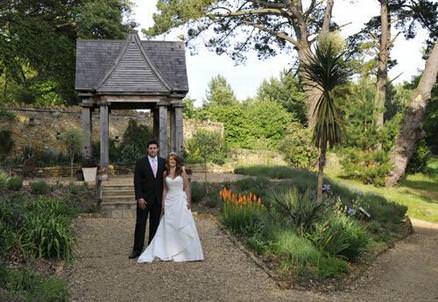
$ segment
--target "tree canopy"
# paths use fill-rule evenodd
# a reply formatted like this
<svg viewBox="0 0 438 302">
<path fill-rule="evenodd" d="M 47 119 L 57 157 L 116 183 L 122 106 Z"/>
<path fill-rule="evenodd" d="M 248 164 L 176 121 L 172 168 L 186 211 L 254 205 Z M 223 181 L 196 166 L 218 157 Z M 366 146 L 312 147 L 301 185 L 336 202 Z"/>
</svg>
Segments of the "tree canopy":
<svg viewBox="0 0 438 302">
<path fill-rule="evenodd" d="M 75 61 L 75 42 L 77 38 L 92 38 L 96 39 L 109 38 L 123 38 L 127 30 L 127 26 L 122 24 L 123 16 L 130 13 L 130 5 L 128 0 L 49 0 L 42 1 L 27 0 L 20 1 L 2 1 L 0 13 L 0 82 L 2 90 L 2 97 L 3 101 L 34 102 L 48 92 L 54 93 L 60 103 L 65 101 L 70 102 L 75 101 L 74 83 Z"/>
</svg>

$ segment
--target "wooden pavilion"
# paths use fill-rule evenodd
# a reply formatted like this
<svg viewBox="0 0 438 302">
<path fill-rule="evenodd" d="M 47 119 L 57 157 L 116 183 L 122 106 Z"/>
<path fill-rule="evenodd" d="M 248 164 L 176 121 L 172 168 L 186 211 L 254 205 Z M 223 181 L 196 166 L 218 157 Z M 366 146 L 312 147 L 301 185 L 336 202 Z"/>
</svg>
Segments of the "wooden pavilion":
<svg viewBox="0 0 438 302">
<path fill-rule="evenodd" d="M 106 179 L 109 162 L 109 115 L 112 109 L 150 109 L 153 116 L 153 134 L 160 144 L 160 155 L 165 158 L 171 150 L 181 155 L 183 150 L 183 105 L 182 100 L 188 92 L 188 84 L 185 57 L 184 42 L 150 41 L 139 40 L 138 32 L 134 31 L 128 35 L 127 40 L 78 40 L 76 47 L 76 74 L 75 87 L 81 100 L 81 123 L 84 133 L 82 151 L 84 158 L 90 158 L 92 153 L 92 111 L 98 109 L 100 114 L 100 163 L 101 175 Z"/>
</svg>

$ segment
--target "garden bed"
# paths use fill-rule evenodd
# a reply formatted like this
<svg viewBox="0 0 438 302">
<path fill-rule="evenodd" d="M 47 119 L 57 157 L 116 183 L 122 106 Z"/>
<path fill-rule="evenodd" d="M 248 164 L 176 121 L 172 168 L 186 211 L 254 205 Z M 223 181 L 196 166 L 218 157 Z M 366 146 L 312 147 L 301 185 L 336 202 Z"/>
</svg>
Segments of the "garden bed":
<svg viewBox="0 0 438 302">
<path fill-rule="evenodd" d="M 319 291 L 339 289 L 349 285 L 371 264 L 378 255 L 392 246 L 397 241 L 409 235 L 413 231 L 406 213 L 407 208 L 373 194 L 366 194 L 332 183 L 324 201 L 318 205 L 312 189 L 316 184 L 316 176 L 306 171 L 293 170 L 293 179 L 284 179 L 280 181 L 273 181 L 266 178 L 246 179 L 230 184 L 222 184 L 226 189 L 220 193 L 223 204 L 219 217 L 226 231 L 246 248 L 283 288 L 311 288 Z M 267 175 L 276 173 L 280 175 L 281 171 L 265 171 Z"/>
<path fill-rule="evenodd" d="M 64 266 L 64 262 L 73 259 L 73 246 L 75 239 L 71 224 L 75 216 L 83 212 L 92 212 L 96 210 L 96 204 L 93 191 L 87 187 L 70 184 L 65 186 L 59 185 L 54 186 L 42 181 L 33 182 L 29 186 L 23 187 L 23 180 L 18 177 L 10 177 L 0 172 L 0 300 L 11 301 L 66 301 L 68 296 L 67 288 L 63 280 L 58 277 Z"/>
</svg>

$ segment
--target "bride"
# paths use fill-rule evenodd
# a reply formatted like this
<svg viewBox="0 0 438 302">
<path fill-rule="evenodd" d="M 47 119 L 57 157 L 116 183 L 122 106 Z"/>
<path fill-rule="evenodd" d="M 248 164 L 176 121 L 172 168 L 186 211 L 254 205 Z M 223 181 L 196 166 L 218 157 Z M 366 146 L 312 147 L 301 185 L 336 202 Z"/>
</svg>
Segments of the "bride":
<svg viewBox="0 0 438 302">
<path fill-rule="evenodd" d="M 191 196 L 188 176 L 182 164 L 180 159 L 175 153 L 171 153 L 166 162 L 166 169 L 164 173 L 164 183 L 162 205 L 161 220 L 156 233 L 150 244 L 137 260 L 138 263 L 151 262 L 155 259 L 178 262 L 189 261 L 199 261 L 204 259 L 203 253 L 198 234 L 191 211 Z"/>
</svg>

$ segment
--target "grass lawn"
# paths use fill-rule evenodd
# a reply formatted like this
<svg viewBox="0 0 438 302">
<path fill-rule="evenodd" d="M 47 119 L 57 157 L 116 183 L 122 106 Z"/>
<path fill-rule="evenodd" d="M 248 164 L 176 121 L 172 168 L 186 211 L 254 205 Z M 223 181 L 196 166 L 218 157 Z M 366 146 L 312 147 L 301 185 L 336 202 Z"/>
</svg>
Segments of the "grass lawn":
<svg viewBox="0 0 438 302">
<path fill-rule="evenodd" d="M 428 164 L 429 174 L 418 173 L 409 175 L 397 186 L 392 188 L 378 187 L 371 185 L 366 185 L 358 181 L 342 178 L 340 169 L 333 168 L 326 171 L 330 178 L 346 186 L 366 192 L 372 192 L 383 196 L 388 199 L 404 205 L 408 207 L 408 215 L 413 218 L 438 223 L 438 157 L 433 157 Z"/>
<path fill-rule="evenodd" d="M 409 175 L 397 186 L 393 188 L 377 187 L 370 185 L 365 185 L 359 181 L 342 178 L 342 171 L 338 165 L 329 165 L 326 172 L 330 179 L 334 182 L 354 190 L 359 190 L 365 192 L 374 193 L 382 196 L 389 200 L 399 203 L 408 207 L 408 215 L 413 218 L 438 223 L 438 157 L 433 157 L 428 164 L 428 168 L 429 172 L 426 174 L 420 173 Z M 262 166 L 250 166 L 252 167 L 237 168 L 235 172 L 245 174 L 271 178 L 286 179 L 291 179 L 295 182 L 300 183 L 309 183 L 312 177 L 311 173 L 290 168 L 283 166 L 274 167 Z"/>
</svg>

